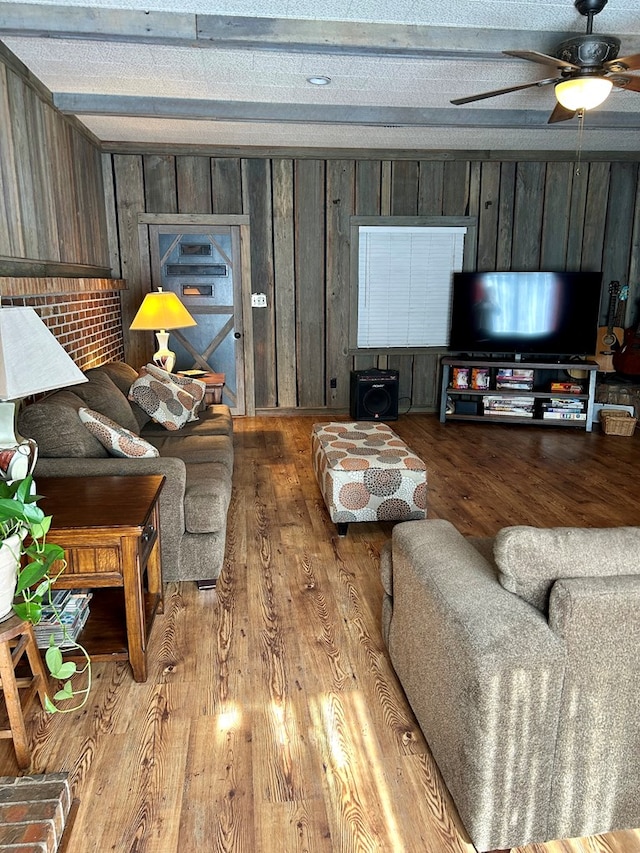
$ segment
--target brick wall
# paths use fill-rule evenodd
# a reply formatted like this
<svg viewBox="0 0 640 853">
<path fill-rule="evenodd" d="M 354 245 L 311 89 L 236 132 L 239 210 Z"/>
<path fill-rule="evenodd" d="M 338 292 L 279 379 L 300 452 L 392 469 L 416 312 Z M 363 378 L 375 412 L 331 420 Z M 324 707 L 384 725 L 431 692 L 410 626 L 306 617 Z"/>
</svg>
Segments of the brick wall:
<svg viewBox="0 0 640 853">
<path fill-rule="evenodd" d="M 100 289 L 63 293 L 10 293 L 2 296 L 2 306 L 32 306 L 80 369 L 86 369 L 115 360 L 124 360 L 124 340 L 121 315 L 120 287 L 116 285 L 111 289 L 104 287 Z"/>
</svg>

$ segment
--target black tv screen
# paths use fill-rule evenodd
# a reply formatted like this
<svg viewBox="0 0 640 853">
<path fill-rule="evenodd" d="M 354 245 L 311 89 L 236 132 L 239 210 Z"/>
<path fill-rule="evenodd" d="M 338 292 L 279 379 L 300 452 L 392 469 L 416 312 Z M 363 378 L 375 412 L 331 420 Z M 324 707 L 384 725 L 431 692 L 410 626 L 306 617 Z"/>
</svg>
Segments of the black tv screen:
<svg viewBox="0 0 640 853">
<path fill-rule="evenodd" d="M 602 274 L 594 272 L 512 272 L 454 273 L 451 325 L 449 350 L 469 353 L 583 356 L 594 355 L 599 322 Z"/>
</svg>

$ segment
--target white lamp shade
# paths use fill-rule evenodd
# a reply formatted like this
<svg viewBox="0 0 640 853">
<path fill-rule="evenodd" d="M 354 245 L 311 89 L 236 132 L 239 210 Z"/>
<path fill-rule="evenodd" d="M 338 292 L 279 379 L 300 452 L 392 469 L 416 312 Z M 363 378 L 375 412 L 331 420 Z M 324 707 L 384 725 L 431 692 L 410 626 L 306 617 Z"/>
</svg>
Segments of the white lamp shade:
<svg viewBox="0 0 640 853">
<path fill-rule="evenodd" d="M 15 400 L 35 394 L 88 381 L 35 311 L 28 307 L 0 307 L 0 400 Z"/>
<path fill-rule="evenodd" d="M 612 89 L 612 81 L 602 77 L 590 76 L 569 79 L 556 84 L 555 93 L 557 100 L 562 106 L 571 111 L 588 110 L 598 106 L 605 101 Z"/>
</svg>

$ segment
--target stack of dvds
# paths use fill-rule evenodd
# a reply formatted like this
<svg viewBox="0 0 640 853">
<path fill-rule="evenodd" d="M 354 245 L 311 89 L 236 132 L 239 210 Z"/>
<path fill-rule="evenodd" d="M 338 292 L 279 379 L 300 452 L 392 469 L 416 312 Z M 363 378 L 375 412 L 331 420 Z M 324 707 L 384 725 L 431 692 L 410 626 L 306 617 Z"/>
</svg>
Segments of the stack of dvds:
<svg viewBox="0 0 640 853">
<path fill-rule="evenodd" d="M 542 403 L 542 415 L 543 419 L 552 420 L 563 420 L 586 421 L 586 416 L 585 401 L 573 398 L 552 398 Z"/>
<path fill-rule="evenodd" d="M 489 395 L 483 397 L 484 412 L 485 416 L 503 416 L 527 418 L 533 418 L 534 412 L 534 398 L 526 396 L 509 396 Z"/>
<path fill-rule="evenodd" d="M 532 391 L 534 383 L 534 369 L 512 368 L 499 368 L 496 378 L 496 390 L 504 390 L 508 389 L 515 390 L 525 390 Z"/>
<path fill-rule="evenodd" d="M 89 601 L 93 594 L 87 590 L 56 589 L 52 591 L 51 597 L 52 605 L 44 604 L 41 619 L 34 629 L 38 648 L 45 649 L 50 645 L 50 639 L 53 635 L 55 644 L 63 648 L 74 643 L 85 624 L 89 615 Z"/>
</svg>

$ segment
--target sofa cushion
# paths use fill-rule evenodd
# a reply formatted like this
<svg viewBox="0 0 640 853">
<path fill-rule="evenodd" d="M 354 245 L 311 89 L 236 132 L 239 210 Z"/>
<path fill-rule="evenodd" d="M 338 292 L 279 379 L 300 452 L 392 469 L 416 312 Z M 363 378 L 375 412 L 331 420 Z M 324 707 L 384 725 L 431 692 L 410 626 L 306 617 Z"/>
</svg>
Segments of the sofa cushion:
<svg viewBox="0 0 640 853">
<path fill-rule="evenodd" d="M 154 364 L 148 363 L 142 368 L 141 373 L 147 373 L 167 385 L 176 385 L 184 390 L 194 398 L 194 404 L 191 416 L 189 420 L 195 422 L 198 418 L 198 413 L 206 392 L 206 384 L 200 380 L 175 374 L 170 373 Z"/>
<path fill-rule="evenodd" d="M 79 386 L 74 391 L 85 403 L 87 408 L 98 412 L 114 421 L 121 426 L 134 433 L 139 433 L 139 426 L 132 412 L 131 407 L 127 398 L 108 375 L 100 368 L 95 368 L 84 372 L 89 381 Z"/>
<path fill-rule="evenodd" d="M 179 430 L 191 418 L 195 402 L 192 396 L 177 385 L 161 382 L 149 374 L 140 376 L 132 385 L 129 392 L 129 399 L 137 403 L 155 421 L 171 431 Z"/>
<path fill-rule="evenodd" d="M 64 458 L 69 457 L 90 457 L 94 458 L 107 457 L 108 453 L 100 442 L 86 428 L 78 416 L 78 410 L 86 405 L 84 401 L 72 391 L 64 389 L 24 407 L 19 415 L 18 426 L 20 433 L 26 437 L 34 439 L 38 445 L 40 457 Z"/>
<path fill-rule="evenodd" d="M 227 467 L 221 464 L 212 462 L 210 463 L 186 464 L 187 475 L 184 502 L 185 528 L 190 533 L 204 533 L 217 532 L 225 529 L 227 513 L 231 497 L 231 480 Z"/>
<path fill-rule="evenodd" d="M 228 406 L 224 405 L 211 405 L 200 411 L 198 420 L 189 422 L 180 430 L 180 435 L 231 435 L 233 431 L 233 421 Z M 161 426 L 150 420 L 141 430 L 141 434 L 146 438 L 167 436 L 167 431 Z"/>
<path fill-rule="evenodd" d="M 80 408 L 78 412 L 81 420 L 89 431 L 98 439 L 112 456 L 124 458 L 151 458 L 159 456 L 158 450 L 135 433 L 126 429 L 102 414 L 87 408 Z"/>
<path fill-rule="evenodd" d="M 111 362 L 101 366 L 101 370 L 107 373 L 124 395 L 128 398 L 130 388 L 133 383 L 138 377 L 138 372 L 131 366 L 123 362 Z M 151 422 L 151 417 L 135 402 L 129 401 L 132 412 L 138 424 L 138 433 L 147 424 Z"/>
<path fill-rule="evenodd" d="M 99 370 L 107 374 L 123 394 L 127 397 L 130 387 L 138 377 L 138 372 L 132 367 L 124 362 L 110 362 L 100 366 Z"/>
<path fill-rule="evenodd" d="M 639 574 L 640 527 L 598 528 L 570 528 L 566 527 L 543 529 L 525 526 L 502 528 L 495 537 L 494 554 L 499 573 L 499 580 L 504 588 L 518 595 L 543 612 L 547 610 L 549 595 L 554 582 L 560 578 L 572 578 Z"/>
<path fill-rule="evenodd" d="M 162 437 L 151 436 L 148 440 L 158 449 L 160 456 L 181 458 L 185 463 L 202 463 L 215 462 L 223 464 L 230 474 L 233 469 L 233 461 L 234 455 L 232 439 L 225 435 L 211 435 L 207 436 L 191 435 L 183 435 L 183 429 L 178 433 L 167 433 Z"/>
</svg>

